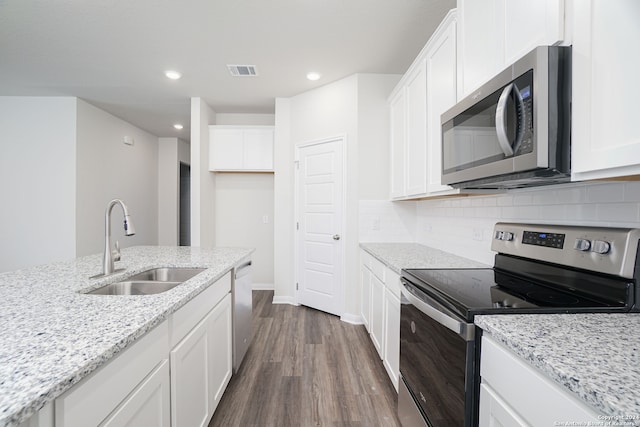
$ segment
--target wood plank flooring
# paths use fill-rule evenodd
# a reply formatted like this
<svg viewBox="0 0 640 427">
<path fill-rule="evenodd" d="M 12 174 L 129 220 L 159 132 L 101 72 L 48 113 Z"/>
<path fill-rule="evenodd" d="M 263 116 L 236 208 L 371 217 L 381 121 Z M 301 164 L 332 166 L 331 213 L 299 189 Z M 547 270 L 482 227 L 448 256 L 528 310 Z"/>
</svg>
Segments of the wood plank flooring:
<svg viewBox="0 0 640 427">
<path fill-rule="evenodd" d="M 397 395 L 364 326 L 345 323 L 335 316 L 302 306 L 272 305 L 273 291 L 253 291 L 253 340 L 239 371 L 232 379 L 208 427 L 226 426 L 258 427 L 317 426 L 401 426 L 397 416 Z"/>
</svg>

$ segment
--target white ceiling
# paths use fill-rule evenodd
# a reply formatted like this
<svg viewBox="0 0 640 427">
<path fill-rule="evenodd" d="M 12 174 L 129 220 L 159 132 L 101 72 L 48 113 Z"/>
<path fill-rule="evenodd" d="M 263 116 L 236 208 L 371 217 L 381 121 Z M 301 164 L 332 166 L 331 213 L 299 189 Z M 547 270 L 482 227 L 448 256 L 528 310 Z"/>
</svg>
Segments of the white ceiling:
<svg viewBox="0 0 640 427">
<path fill-rule="evenodd" d="M 158 136 L 189 139 L 190 97 L 202 97 L 218 113 L 274 113 L 274 97 L 289 97 L 356 73 L 404 73 L 448 10 L 456 6 L 454 0 L 55 0 L 0 0 L 0 95 L 66 95 L 79 97 Z M 225 64 L 250 64 L 258 67 L 259 76 L 254 78 L 232 78 Z M 163 74 L 168 68 L 180 71 L 184 75 L 179 81 L 170 81 Z M 304 77 L 311 70 L 323 74 L 319 81 L 311 82 Z M 185 124 L 183 131 L 176 131 L 172 126 L 176 121 Z"/>
</svg>

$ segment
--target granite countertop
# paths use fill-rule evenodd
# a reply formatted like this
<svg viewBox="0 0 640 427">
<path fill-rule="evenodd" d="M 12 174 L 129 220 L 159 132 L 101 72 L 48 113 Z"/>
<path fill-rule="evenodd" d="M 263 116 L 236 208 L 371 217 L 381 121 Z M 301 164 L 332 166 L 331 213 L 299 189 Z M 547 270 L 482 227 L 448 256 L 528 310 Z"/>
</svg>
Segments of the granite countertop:
<svg viewBox="0 0 640 427">
<path fill-rule="evenodd" d="M 640 408 L 640 314 L 528 314 L 524 315 L 484 315 L 475 317 L 475 323 L 493 337 L 566 389 L 605 415 L 624 417 L 620 419 L 635 425 L 640 425 Z"/>
<path fill-rule="evenodd" d="M 118 354 L 222 276 L 254 250 L 247 248 L 230 248 L 162 247 L 141 246 L 122 249 L 122 260 L 116 263 L 116 268 L 126 268 L 126 271 L 104 278 L 88 279 L 101 271 L 102 254 L 0 274 L 0 426 L 16 426 Z M 156 295 L 127 296 L 87 295 L 77 292 L 94 289 L 148 269 L 163 266 L 174 267 L 207 267 L 207 270 L 173 289 Z"/>
<path fill-rule="evenodd" d="M 360 243 L 360 247 L 376 258 L 398 274 L 402 273 L 400 269 L 415 268 L 490 268 L 491 266 L 464 258 L 453 254 L 419 244 L 413 243 Z"/>
</svg>

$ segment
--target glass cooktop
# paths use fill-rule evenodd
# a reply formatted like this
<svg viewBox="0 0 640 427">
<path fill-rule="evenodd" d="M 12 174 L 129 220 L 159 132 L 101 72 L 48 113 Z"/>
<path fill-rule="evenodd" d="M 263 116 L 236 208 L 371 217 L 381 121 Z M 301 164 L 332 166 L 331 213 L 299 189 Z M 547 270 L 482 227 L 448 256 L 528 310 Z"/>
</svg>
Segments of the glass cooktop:
<svg viewBox="0 0 640 427">
<path fill-rule="evenodd" d="M 563 277 L 564 287 L 513 275 L 493 268 L 486 269 L 411 269 L 403 270 L 403 279 L 407 280 L 431 297 L 469 320 L 476 314 L 514 313 L 519 312 L 542 313 L 553 313 L 605 311 L 628 311 L 628 298 L 627 283 L 599 277 L 579 279 L 584 289 L 575 289 L 575 278 Z M 614 286 L 616 292 L 610 292 L 609 286 Z M 603 283 L 607 290 L 602 292 Z"/>
</svg>

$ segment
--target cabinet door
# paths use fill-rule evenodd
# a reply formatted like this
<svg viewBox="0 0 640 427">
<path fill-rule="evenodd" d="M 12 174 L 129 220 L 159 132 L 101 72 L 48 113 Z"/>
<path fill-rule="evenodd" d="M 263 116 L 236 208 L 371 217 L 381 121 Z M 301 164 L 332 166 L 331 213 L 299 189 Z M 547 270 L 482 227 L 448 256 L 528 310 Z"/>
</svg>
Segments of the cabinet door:
<svg viewBox="0 0 640 427">
<path fill-rule="evenodd" d="M 209 403 L 209 348 L 206 317 L 170 352 L 171 372 L 171 410 L 172 426 L 206 426 L 210 415 L 208 407 Z"/>
<path fill-rule="evenodd" d="M 542 45 L 552 45 L 556 44 L 564 39 L 564 0 L 500 0 L 500 5 L 504 18 L 504 66 L 511 64 L 536 47 Z"/>
<path fill-rule="evenodd" d="M 212 148 L 210 151 L 210 170 L 240 170 L 243 166 L 243 131 L 240 129 L 223 129 L 215 128 L 210 131 L 210 143 Z"/>
<path fill-rule="evenodd" d="M 361 316 L 366 329 L 370 333 L 370 323 L 371 301 L 371 273 L 369 269 L 362 264 L 360 269 L 361 271 Z"/>
<path fill-rule="evenodd" d="M 636 101 L 640 96 L 640 86 L 636 83 L 640 60 L 637 54 L 640 37 L 640 27 L 636 19 L 640 16 L 640 3 L 636 0 L 620 0 L 613 3 L 602 0 L 574 1 L 573 66 L 572 135 L 572 170 L 574 180 L 595 179 L 640 174 L 640 128 L 637 124 L 637 110 Z"/>
<path fill-rule="evenodd" d="M 519 417 L 512 408 L 505 403 L 485 384 L 481 384 L 480 389 L 479 425 L 479 427 L 526 427 L 529 425 Z"/>
<path fill-rule="evenodd" d="M 384 313 L 385 321 L 384 332 L 385 330 L 383 363 L 397 392 L 398 388 L 399 372 L 400 336 L 400 300 L 388 289 L 385 290 L 385 308 Z"/>
<path fill-rule="evenodd" d="M 255 130 L 244 130 L 244 154 L 243 169 L 254 171 L 273 171 L 273 153 L 274 131 L 270 129 L 257 129 Z"/>
<path fill-rule="evenodd" d="M 383 358 L 384 332 L 384 293 L 385 291 L 383 282 L 378 279 L 375 275 L 371 275 L 371 315 L 369 323 L 370 325 L 370 335 L 375 347 L 378 352 L 381 359 Z"/>
<path fill-rule="evenodd" d="M 108 427 L 133 426 L 166 427 L 170 427 L 170 397 L 169 364 L 165 359 L 142 383 L 107 419 L 101 426 Z"/>
<path fill-rule="evenodd" d="M 503 65 L 504 50 L 502 30 L 503 26 L 499 0 L 458 0 L 457 9 L 459 25 L 458 30 L 458 63 L 460 67 L 458 100 L 463 98 L 500 71 Z"/>
<path fill-rule="evenodd" d="M 436 39 L 427 52 L 426 62 L 427 66 L 427 106 L 428 120 L 427 124 L 428 138 L 428 157 L 429 161 L 428 174 L 428 185 L 427 189 L 429 193 L 437 193 L 447 191 L 458 191 L 447 185 L 441 185 L 442 159 L 441 115 L 456 103 L 457 66 L 456 53 L 456 20 L 452 17 L 450 21 L 443 29 L 441 33 L 436 35 Z"/>
<path fill-rule="evenodd" d="M 390 139 L 391 153 L 390 151 L 391 162 L 390 169 L 391 169 L 390 198 L 400 198 L 406 196 L 405 185 L 405 129 L 406 125 L 405 102 L 405 95 L 404 88 L 401 88 L 394 98 L 390 102 Z"/>
<path fill-rule="evenodd" d="M 232 321 L 231 294 L 228 294 L 212 311 L 208 316 L 206 320 L 207 324 L 208 344 L 208 366 L 207 370 L 209 374 L 208 378 L 209 384 L 209 415 L 208 420 L 212 416 L 232 376 Z"/>
<path fill-rule="evenodd" d="M 406 86 L 406 154 L 405 158 L 406 192 L 407 196 L 414 196 L 426 194 L 427 178 L 427 91 L 426 61 L 422 60 L 409 77 Z"/>
</svg>

